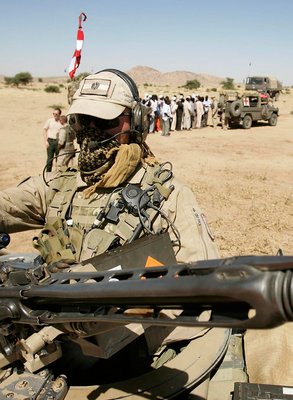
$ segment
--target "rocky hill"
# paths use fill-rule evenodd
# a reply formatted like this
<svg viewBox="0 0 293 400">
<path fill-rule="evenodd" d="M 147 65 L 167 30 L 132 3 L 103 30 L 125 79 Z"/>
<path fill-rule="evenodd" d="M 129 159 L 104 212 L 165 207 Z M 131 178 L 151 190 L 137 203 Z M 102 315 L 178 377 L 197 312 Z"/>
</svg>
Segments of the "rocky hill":
<svg viewBox="0 0 293 400">
<path fill-rule="evenodd" d="M 200 74 L 192 72 L 186 71 L 179 71 L 169 72 L 163 73 L 157 70 L 150 67 L 144 66 L 137 66 L 125 72 L 130 75 L 137 84 L 141 85 L 145 84 L 179 86 L 185 85 L 188 80 L 198 80 L 202 87 L 218 87 L 225 78 L 221 77 L 214 76 L 206 74 Z"/>
</svg>

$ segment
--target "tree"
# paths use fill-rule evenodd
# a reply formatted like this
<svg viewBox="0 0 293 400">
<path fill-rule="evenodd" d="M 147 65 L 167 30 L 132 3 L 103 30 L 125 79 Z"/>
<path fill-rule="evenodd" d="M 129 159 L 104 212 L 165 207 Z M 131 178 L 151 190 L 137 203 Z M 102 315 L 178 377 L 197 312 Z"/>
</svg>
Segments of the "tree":
<svg viewBox="0 0 293 400">
<path fill-rule="evenodd" d="M 228 78 L 227 76 L 226 81 L 222 81 L 221 84 L 223 89 L 232 90 L 234 90 L 235 89 L 234 84 L 234 79 L 232 78 Z"/>
<path fill-rule="evenodd" d="M 32 82 L 33 78 L 31 74 L 27 72 L 21 72 L 12 77 L 5 77 L 5 83 L 8 84 L 13 85 L 17 87 L 19 87 L 19 85 L 26 85 Z"/>
<path fill-rule="evenodd" d="M 199 81 L 195 79 L 193 80 L 188 80 L 184 86 L 182 87 L 184 88 L 192 90 L 193 89 L 198 89 L 201 85 Z"/>
</svg>

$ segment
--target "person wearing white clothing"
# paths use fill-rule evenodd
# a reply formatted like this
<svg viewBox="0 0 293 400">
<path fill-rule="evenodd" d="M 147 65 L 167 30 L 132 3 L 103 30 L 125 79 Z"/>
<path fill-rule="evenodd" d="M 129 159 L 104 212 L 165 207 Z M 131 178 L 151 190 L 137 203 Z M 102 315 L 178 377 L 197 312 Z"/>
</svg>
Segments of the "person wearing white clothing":
<svg viewBox="0 0 293 400">
<path fill-rule="evenodd" d="M 190 98 L 191 97 L 187 96 L 183 104 L 183 129 L 190 130 L 191 128 L 191 120 L 192 110 L 190 102 Z"/>
<path fill-rule="evenodd" d="M 168 96 L 167 96 L 163 98 L 163 100 L 161 108 L 162 128 L 162 136 L 169 136 L 170 134 L 170 123 L 171 115 L 170 100 Z"/>
<path fill-rule="evenodd" d="M 177 101 L 177 97 L 175 94 L 172 98 L 170 108 L 171 106 L 171 114 L 172 116 L 171 129 L 169 130 L 174 131 L 176 129 L 177 117 L 177 110 L 178 106 Z"/>
</svg>

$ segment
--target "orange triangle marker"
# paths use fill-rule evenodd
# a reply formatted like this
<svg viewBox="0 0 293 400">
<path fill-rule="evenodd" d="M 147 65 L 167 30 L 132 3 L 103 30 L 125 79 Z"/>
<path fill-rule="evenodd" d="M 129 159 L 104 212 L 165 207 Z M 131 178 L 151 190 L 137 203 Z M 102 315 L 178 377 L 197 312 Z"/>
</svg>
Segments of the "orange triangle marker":
<svg viewBox="0 0 293 400">
<path fill-rule="evenodd" d="M 147 258 L 145 266 L 146 268 L 149 267 L 163 266 L 165 264 L 163 264 L 157 260 L 150 256 L 147 257 L 149 258 Z"/>
</svg>

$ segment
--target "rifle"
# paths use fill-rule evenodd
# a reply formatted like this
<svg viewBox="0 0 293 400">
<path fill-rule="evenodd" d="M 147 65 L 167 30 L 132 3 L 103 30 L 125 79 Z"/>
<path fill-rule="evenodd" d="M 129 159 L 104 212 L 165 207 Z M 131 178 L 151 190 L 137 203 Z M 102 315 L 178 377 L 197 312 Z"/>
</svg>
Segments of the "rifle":
<svg viewBox="0 0 293 400">
<path fill-rule="evenodd" d="M 0 368 L 7 373 L 0 382 L 0 397 L 24 395 L 33 400 L 64 399 L 68 391 L 66 376 L 55 371 L 53 363 L 63 359 L 62 342 L 69 340 L 76 341 L 86 351 L 91 342 L 83 339 L 95 335 L 100 324 L 108 329 L 134 322 L 147 326 L 154 325 L 170 327 L 183 326 L 250 328 L 270 328 L 293 320 L 293 288 L 292 284 L 293 256 L 246 256 L 151 268 L 114 270 L 103 272 L 70 272 L 70 266 L 62 265 L 66 269 L 54 272 L 59 265 L 45 265 L 40 256 L 30 263 L 18 258 L 0 262 Z M 160 383 L 172 378 L 172 397 L 199 383 L 197 372 L 191 368 L 192 373 L 184 384 L 181 379 L 197 359 L 194 354 L 191 360 L 187 359 L 178 376 L 176 370 L 163 367 L 162 373 L 158 372 L 158 382 L 153 386 L 153 376 L 144 375 L 144 386 L 134 379 L 124 393 L 141 393 L 141 398 L 161 398 Z M 228 346 L 229 330 L 225 330 L 216 346 L 214 366 L 220 361 Z M 210 319 L 202 321 L 201 315 L 209 310 Z M 85 388 L 82 397 L 96 389 Z M 166 310 L 172 310 L 172 318 L 165 314 Z M 121 394 L 114 389 L 113 399 Z M 204 375 L 210 371 L 211 366 L 207 365 Z M 52 365 L 53 373 L 45 367 Z M 164 398 L 170 398 L 164 391 Z M 147 397 L 151 387 L 151 397 Z M 185 358 L 189 351 L 187 346 Z M 97 351 L 96 345 L 92 351 Z"/>
<path fill-rule="evenodd" d="M 241 328 L 245 329 L 258 328 L 271 328 L 293 320 L 293 256 L 241 256 L 231 258 L 202 261 L 192 263 L 142 269 L 127 269 L 102 272 L 59 272 L 51 273 L 49 268 L 38 258 L 32 263 L 25 263 L 19 260 L 0 262 L 0 321 L 12 321 L 17 324 L 41 325 L 93 322 L 105 322 L 125 325 L 131 322 L 162 326 L 196 326 Z M 166 318 L 163 310 L 177 310 L 173 318 Z M 210 312 L 209 321 L 202 321 L 200 317 L 205 310 Z"/>
</svg>

